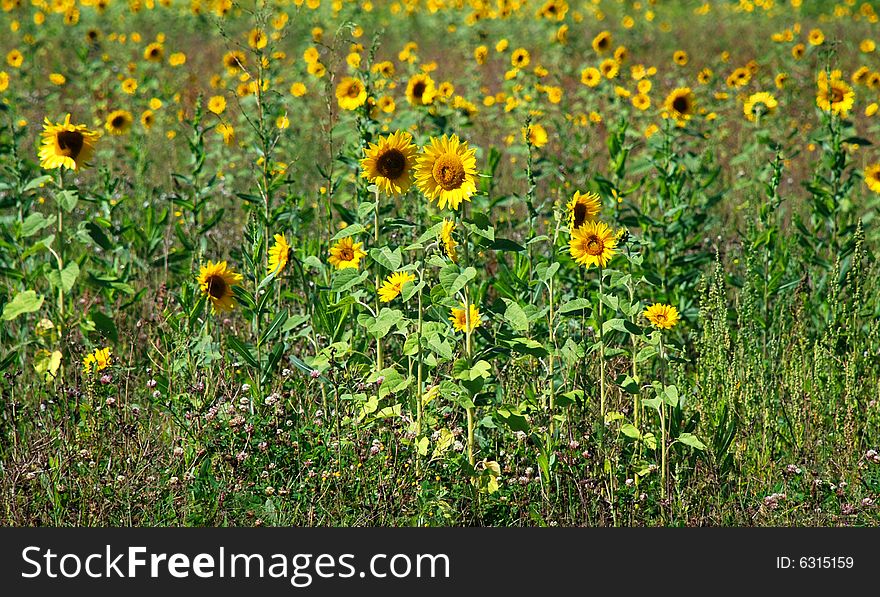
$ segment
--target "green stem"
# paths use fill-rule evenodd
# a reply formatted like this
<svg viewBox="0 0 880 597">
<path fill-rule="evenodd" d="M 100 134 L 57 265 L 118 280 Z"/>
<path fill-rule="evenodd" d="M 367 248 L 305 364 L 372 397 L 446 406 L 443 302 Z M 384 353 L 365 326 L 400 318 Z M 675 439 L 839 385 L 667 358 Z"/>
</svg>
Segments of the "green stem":
<svg viewBox="0 0 880 597">
<path fill-rule="evenodd" d="M 602 301 L 603 291 L 603 271 L 600 267 L 599 274 L 599 289 L 598 312 L 597 323 L 598 329 L 600 356 L 600 411 L 604 422 L 605 411 L 606 407 L 605 378 L 605 351 L 603 329 L 603 305 Z"/>
</svg>

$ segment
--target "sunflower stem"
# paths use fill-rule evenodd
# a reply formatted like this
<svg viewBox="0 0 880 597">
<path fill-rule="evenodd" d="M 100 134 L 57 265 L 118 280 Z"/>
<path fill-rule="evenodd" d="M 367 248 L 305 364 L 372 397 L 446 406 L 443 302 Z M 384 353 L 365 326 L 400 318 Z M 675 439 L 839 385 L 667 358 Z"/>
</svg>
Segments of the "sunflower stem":
<svg viewBox="0 0 880 597">
<path fill-rule="evenodd" d="M 603 287 L 603 282 L 604 272 L 600 266 L 599 273 L 599 289 L 598 312 L 597 323 L 599 340 L 600 360 L 600 412 L 604 423 L 605 410 L 606 406 L 605 401 L 605 351 L 603 329 L 603 309 L 602 305 Z"/>
</svg>

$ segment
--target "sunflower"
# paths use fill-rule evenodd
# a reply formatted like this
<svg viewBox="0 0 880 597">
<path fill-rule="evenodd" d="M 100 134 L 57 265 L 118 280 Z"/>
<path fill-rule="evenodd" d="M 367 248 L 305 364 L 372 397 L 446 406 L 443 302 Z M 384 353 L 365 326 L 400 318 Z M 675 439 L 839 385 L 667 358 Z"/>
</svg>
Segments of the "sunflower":
<svg viewBox="0 0 880 597">
<path fill-rule="evenodd" d="M 407 85 L 406 94 L 408 102 L 412 105 L 427 105 L 432 104 L 437 92 L 434 82 L 428 74 L 417 74 L 410 78 Z"/>
<path fill-rule="evenodd" d="M 389 302 L 393 300 L 401 294 L 404 284 L 408 282 L 414 282 L 415 278 L 413 274 L 406 272 L 395 272 L 387 277 L 382 286 L 378 291 L 379 297 L 381 302 Z"/>
<path fill-rule="evenodd" d="M 548 134 L 542 125 L 538 124 L 532 124 L 527 128 L 523 127 L 522 131 L 524 139 L 531 145 L 540 148 L 547 144 L 548 140 Z"/>
<path fill-rule="evenodd" d="M 227 265 L 226 261 L 216 263 L 208 261 L 207 265 L 201 267 L 197 279 L 201 291 L 211 303 L 213 312 L 230 311 L 236 306 L 233 297 L 233 287 L 243 281 L 243 276 L 233 271 Z"/>
<path fill-rule="evenodd" d="M 255 28 L 250 31 L 248 35 L 248 44 L 251 48 L 256 49 L 260 49 L 265 48 L 268 42 L 268 39 L 265 33 L 261 29 Z"/>
<path fill-rule="evenodd" d="M 230 71 L 237 71 L 243 68 L 246 63 L 246 55 L 242 52 L 237 50 L 228 52 L 224 55 L 223 60 L 224 66 Z"/>
<path fill-rule="evenodd" d="M 347 110 L 354 110 L 365 104 L 367 97 L 366 88 L 361 80 L 351 77 L 346 77 L 341 80 L 336 89 L 336 95 L 340 108 Z"/>
<path fill-rule="evenodd" d="M 612 44 L 612 37 L 610 32 L 606 30 L 601 32 L 593 39 L 592 44 L 593 49 L 598 53 L 603 53 L 609 50 Z"/>
<path fill-rule="evenodd" d="M 85 356 L 83 360 L 83 372 L 88 373 L 100 371 L 106 369 L 112 362 L 111 350 L 108 346 L 102 349 L 97 349 L 93 352 Z"/>
<path fill-rule="evenodd" d="M 162 62 L 164 54 L 164 49 L 161 43 L 156 42 L 150 44 L 145 48 L 143 56 L 145 60 L 156 62 Z"/>
<path fill-rule="evenodd" d="M 867 167 L 864 172 L 864 180 L 869 189 L 877 193 L 880 193 L 880 163 L 874 164 Z"/>
<path fill-rule="evenodd" d="M 9 83 L 9 74 L 4 71 L 0 71 L 0 92 L 6 91 L 8 87 Z"/>
<path fill-rule="evenodd" d="M 370 143 L 365 150 L 365 157 L 361 160 L 362 176 L 377 186 L 384 194 L 397 196 L 405 193 L 411 186 L 411 173 L 415 165 L 418 149 L 412 142 L 412 137 L 410 133 L 403 131 L 398 131 L 390 135 L 379 138 L 377 144 Z"/>
<path fill-rule="evenodd" d="M 799 43 L 791 48 L 791 53 L 794 58 L 798 60 L 804 56 L 806 49 L 804 43 Z"/>
<path fill-rule="evenodd" d="M 615 78 L 619 71 L 619 64 L 613 58 L 609 58 L 602 61 L 600 65 L 599 69 L 606 78 L 611 79 Z"/>
<path fill-rule="evenodd" d="M 634 96 L 631 101 L 633 106 L 642 111 L 646 110 L 650 107 L 651 103 L 650 97 L 641 93 Z"/>
<path fill-rule="evenodd" d="M 689 60 L 688 54 L 684 50 L 679 50 L 674 52 L 673 57 L 673 61 L 679 66 L 686 66 Z"/>
<path fill-rule="evenodd" d="M 851 87 L 845 82 L 841 80 L 839 71 L 833 71 L 830 76 L 825 71 L 821 71 L 818 77 L 818 91 L 816 101 L 818 107 L 824 111 L 845 117 L 850 109 L 853 107 L 855 94 Z"/>
<path fill-rule="evenodd" d="M 767 92 L 758 92 L 750 96 L 744 103 L 744 113 L 749 120 L 754 122 L 760 117 L 774 113 L 778 103 L 774 96 Z"/>
<path fill-rule="evenodd" d="M 679 313 L 674 306 L 655 303 L 645 309 L 643 314 L 651 323 L 655 327 L 661 329 L 669 329 L 675 326 L 680 319 Z"/>
<path fill-rule="evenodd" d="M 689 87 L 674 89 L 667 97 L 664 103 L 664 109 L 668 112 L 670 116 L 681 122 L 690 119 L 695 107 L 694 96 Z"/>
<path fill-rule="evenodd" d="M 517 48 L 512 54 L 511 59 L 511 63 L 513 67 L 518 68 L 523 68 L 527 67 L 530 62 L 530 54 L 526 49 L 522 48 Z"/>
<path fill-rule="evenodd" d="M 436 200 L 440 209 L 444 209 L 447 204 L 456 211 L 462 201 L 470 201 L 470 197 L 476 192 L 475 177 L 477 172 L 476 165 L 475 150 L 468 148 L 467 142 L 460 141 L 457 135 L 453 134 L 449 137 L 432 138 L 419 157 L 415 172 L 416 183 L 423 194 L 431 201 Z"/>
<path fill-rule="evenodd" d="M 121 135 L 127 132 L 130 128 L 133 122 L 133 117 L 131 113 L 126 110 L 115 110 L 106 118 L 105 127 L 112 135 Z"/>
<path fill-rule="evenodd" d="M 453 325 L 456 331 L 467 332 L 471 332 L 477 327 L 481 326 L 481 316 L 479 310 L 474 304 L 470 304 L 469 309 L 462 303 L 462 308 L 452 308 L 450 317 L 449 318 Z"/>
<path fill-rule="evenodd" d="M 288 262 L 291 248 L 283 234 L 274 234 L 274 243 L 268 253 L 268 264 L 267 268 L 269 273 L 280 274 L 285 268 Z"/>
<path fill-rule="evenodd" d="M 600 196 L 596 193 L 588 193 L 582 194 L 577 190 L 567 205 L 568 218 L 570 231 L 573 231 L 587 223 L 595 220 L 600 211 L 602 206 Z"/>
<path fill-rule="evenodd" d="M 617 240 L 612 229 L 603 222 L 595 221 L 588 221 L 572 232 L 572 237 L 569 242 L 569 252 L 575 262 L 588 268 L 593 265 L 604 268 L 610 260 L 616 253 Z"/>
<path fill-rule="evenodd" d="M 155 116 L 153 111 L 148 109 L 141 114 L 140 121 L 143 127 L 148 130 L 151 129 L 155 121 Z"/>
<path fill-rule="evenodd" d="M 453 235 L 455 228 L 455 223 L 452 221 L 444 218 L 440 232 L 440 251 L 453 262 L 457 262 L 458 258 L 456 248 L 458 244 Z"/>
<path fill-rule="evenodd" d="M 98 132 L 91 131 L 84 125 L 74 125 L 70 123 L 71 115 L 67 114 L 63 123 L 55 124 L 46 119 L 41 135 L 42 139 L 39 151 L 40 167 L 47 169 L 66 168 L 75 170 L 83 167 L 93 154 L 96 141 L 100 136 Z"/>
<path fill-rule="evenodd" d="M 359 242 L 355 243 L 351 237 L 345 237 L 337 242 L 330 250 L 329 263 L 339 270 L 349 268 L 358 268 L 360 260 L 368 254 L 362 249 L 363 243 Z"/>
<path fill-rule="evenodd" d="M 588 67 L 581 71 L 581 83 L 589 87 L 596 87 L 601 82 L 602 78 L 600 71 L 594 67 Z"/>
<path fill-rule="evenodd" d="M 219 115 L 225 111 L 227 103 L 225 97 L 220 95 L 215 95 L 210 98 L 207 105 L 208 110 L 213 113 Z"/>
<path fill-rule="evenodd" d="M 488 57 L 488 47 L 484 45 L 481 45 L 474 49 L 474 58 L 478 65 L 484 65 Z"/>
<path fill-rule="evenodd" d="M 823 33 L 820 29 L 814 29 L 809 32 L 808 37 L 808 42 L 814 46 L 818 46 L 824 43 L 825 37 Z"/>
<path fill-rule="evenodd" d="M 24 60 L 23 55 L 19 50 L 13 49 L 6 55 L 7 63 L 10 67 L 15 68 L 20 68 Z"/>
<path fill-rule="evenodd" d="M 748 84 L 751 79 L 751 72 L 748 68 L 740 67 L 731 72 L 726 81 L 728 87 L 742 87 Z"/>
<path fill-rule="evenodd" d="M 229 145 L 233 142 L 235 134 L 234 127 L 227 123 L 222 123 L 214 130 L 220 135 L 221 135 L 226 145 Z"/>
</svg>

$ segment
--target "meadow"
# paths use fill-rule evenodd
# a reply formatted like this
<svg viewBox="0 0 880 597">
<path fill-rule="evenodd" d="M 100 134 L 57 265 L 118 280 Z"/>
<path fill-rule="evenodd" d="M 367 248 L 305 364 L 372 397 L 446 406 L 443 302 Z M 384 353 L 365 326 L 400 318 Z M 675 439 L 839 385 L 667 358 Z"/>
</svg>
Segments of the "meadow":
<svg viewBox="0 0 880 597">
<path fill-rule="evenodd" d="M 865 526 L 877 524 L 880 489 L 880 156 L 878 15 L 872 3 L 803 1 L 441 0 L 0 0 L 0 522 L 7 526 L 312 526 Z"/>
</svg>

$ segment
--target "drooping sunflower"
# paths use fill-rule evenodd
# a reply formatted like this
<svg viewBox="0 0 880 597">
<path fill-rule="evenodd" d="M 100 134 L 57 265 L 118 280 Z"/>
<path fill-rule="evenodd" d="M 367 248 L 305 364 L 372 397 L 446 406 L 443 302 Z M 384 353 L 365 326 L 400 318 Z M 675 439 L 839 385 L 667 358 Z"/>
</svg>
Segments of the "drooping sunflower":
<svg viewBox="0 0 880 597">
<path fill-rule="evenodd" d="M 444 218 L 440 232 L 440 246 L 441 252 L 453 262 L 457 262 L 458 258 L 456 248 L 459 245 L 452 235 L 455 229 L 455 223 L 452 221 Z"/>
<path fill-rule="evenodd" d="M 612 44 L 612 37 L 610 32 L 606 30 L 601 32 L 593 39 L 592 44 L 593 49 L 598 53 L 603 53 L 609 50 Z"/>
<path fill-rule="evenodd" d="M 570 230 L 573 231 L 587 223 L 595 220 L 600 211 L 602 206 L 600 196 L 596 193 L 588 193 L 582 194 L 577 190 L 567 205 L 568 218 Z"/>
<path fill-rule="evenodd" d="M 864 181 L 868 188 L 876 193 L 880 193 L 880 162 L 866 167 L 864 174 Z"/>
<path fill-rule="evenodd" d="M 471 332 L 477 327 L 481 326 L 481 316 L 479 310 L 474 304 L 470 304 L 469 311 L 462 302 L 461 308 L 452 308 L 450 317 L 449 318 L 453 325 L 456 331 L 467 332 Z"/>
<path fill-rule="evenodd" d="M 470 197 L 476 192 L 475 177 L 477 172 L 475 150 L 468 148 L 467 142 L 460 140 L 456 134 L 439 138 L 432 137 L 418 159 L 415 173 L 416 183 L 421 191 L 430 201 L 437 201 L 439 209 L 443 209 L 448 205 L 456 211 L 462 201 L 470 201 Z"/>
<path fill-rule="evenodd" d="M 754 122 L 759 118 L 771 114 L 776 110 L 778 103 L 774 96 L 767 92 L 759 92 L 751 95 L 745 102 L 743 110 L 745 115 L 750 121 Z"/>
<path fill-rule="evenodd" d="M 407 85 L 406 94 L 407 99 L 410 104 L 418 106 L 423 105 L 427 105 L 432 104 L 437 92 L 435 84 L 432 78 L 428 74 L 420 73 L 410 78 Z"/>
<path fill-rule="evenodd" d="M 339 240 L 330 250 L 329 262 L 337 269 L 358 268 L 360 260 L 368 254 L 362 248 L 363 243 L 354 241 L 351 237 L 346 237 Z"/>
<path fill-rule="evenodd" d="M 345 110 L 354 110 L 366 103 L 367 95 L 364 83 L 359 79 L 351 77 L 346 77 L 341 80 L 336 89 L 336 96 L 340 107 Z"/>
<path fill-rule="evenodd" d="M 55 124 L 46 119 L 41 135 L 42 139 L 39 151 L 40 167 L 47 169 L 66 168 L 75 170 L 84 166 L 91 158 L 94 152 L 95 145 L 100 135 L 94 131 L 90 131 L 86 125 L 75 125 L 70 123 L 71 114 L 67 114 L 63 123 Z"/>
<path fill-rule="evenodd" d="M 670 329 L 676 325 L 680 319 L 679 313 L 674 306 L 657 303 L 655 303 L 646 308 L 643 314 L 651 323 L 655 327 L 661 329 Z"/>
<path fill-rule="evenodd" d="M 569 242 L 569 252 L 575 262 L 588 268 L 593 265 L 604 268 L 616 252 L 617 239 L 612 229 L 604 223 L 599 221 L 588 221 L 572 232 L 572 237 Z"/>
<path fill-rule="evenodd" d="M 398 131 L 390 135 L 379 138 L 376 144 L 370 143 L 369 147 L 365 148 L 365 157 L 361 160 L 362 176 L 377 186 L 382 193 L 395 196 L 403 194 L 410 188 L 412 181 L 411 172 L 415 166 L 418 149 L 412 142 L 412 137 L 410 133 L 403 131 Z"/>
<path fill-rule="evenodd" d="M 233 287 L 241 283 L 243 276 L 235 272 L 228 266 L 226 261 L 216 262 L 209 261 L 206 265 L 201 266 L 197 279 L 201 291 L 211 303 L 213 312 L 231 311 L 235 306 Z"/>
<path fill-rule="evenodd" d="M 267 268 L 269 273 L 279 274 L 284 270 L 288 262 L 291 248 L 283 234 L 274 234 L 274 244 L 270 248 L 268 254 L 268 264 Z"/>
<path fill-rule="evenodd" d="M 817 106 L 822 110 L 842 117 L 846 117 L 849 110 L 853 107 L 855 94 L 852 88 L 840 78 L 840 71 L 834 71 L 829 75 L 824 71 L 820 71 L 817 82 L 818 86 L 818 91 L 816 99 Z"/>
<path fill-rule="evenodd" d="M 388 276 L 381 287 L 378 290 L 379 297 L 381 302 L 389 302 L 393 300 L 402 293 L 403 286 L 406 282 L 415 282 L 415 276 L 408 272 L 395 272 Z"/>
<path fill-rule="evenodd" d="M 112 135 L 121 135 L 127 133 L 133 122 L 133 116 L 128 110 L 115 110 L 109 114 L 105 123 L 105 127 Z"/>
<path fill-rule="evenodd" d="M 106 369 L 112 362 L 111 350 L 108 346 L 102 349 L 97 349 L 93 352 L 86 355 L 83 360 L 83 373 L 90 373 L 100 371 Z"/>
<path fill-rule="evenodd" d="M 674 89 L 667 97 L 664 103 L 664 109 L 668 112 L 671 117 L 680 122 L 690 119 L 695 110 L 695 102 L 693 94 L 689 87 Z"/>
</svg>

